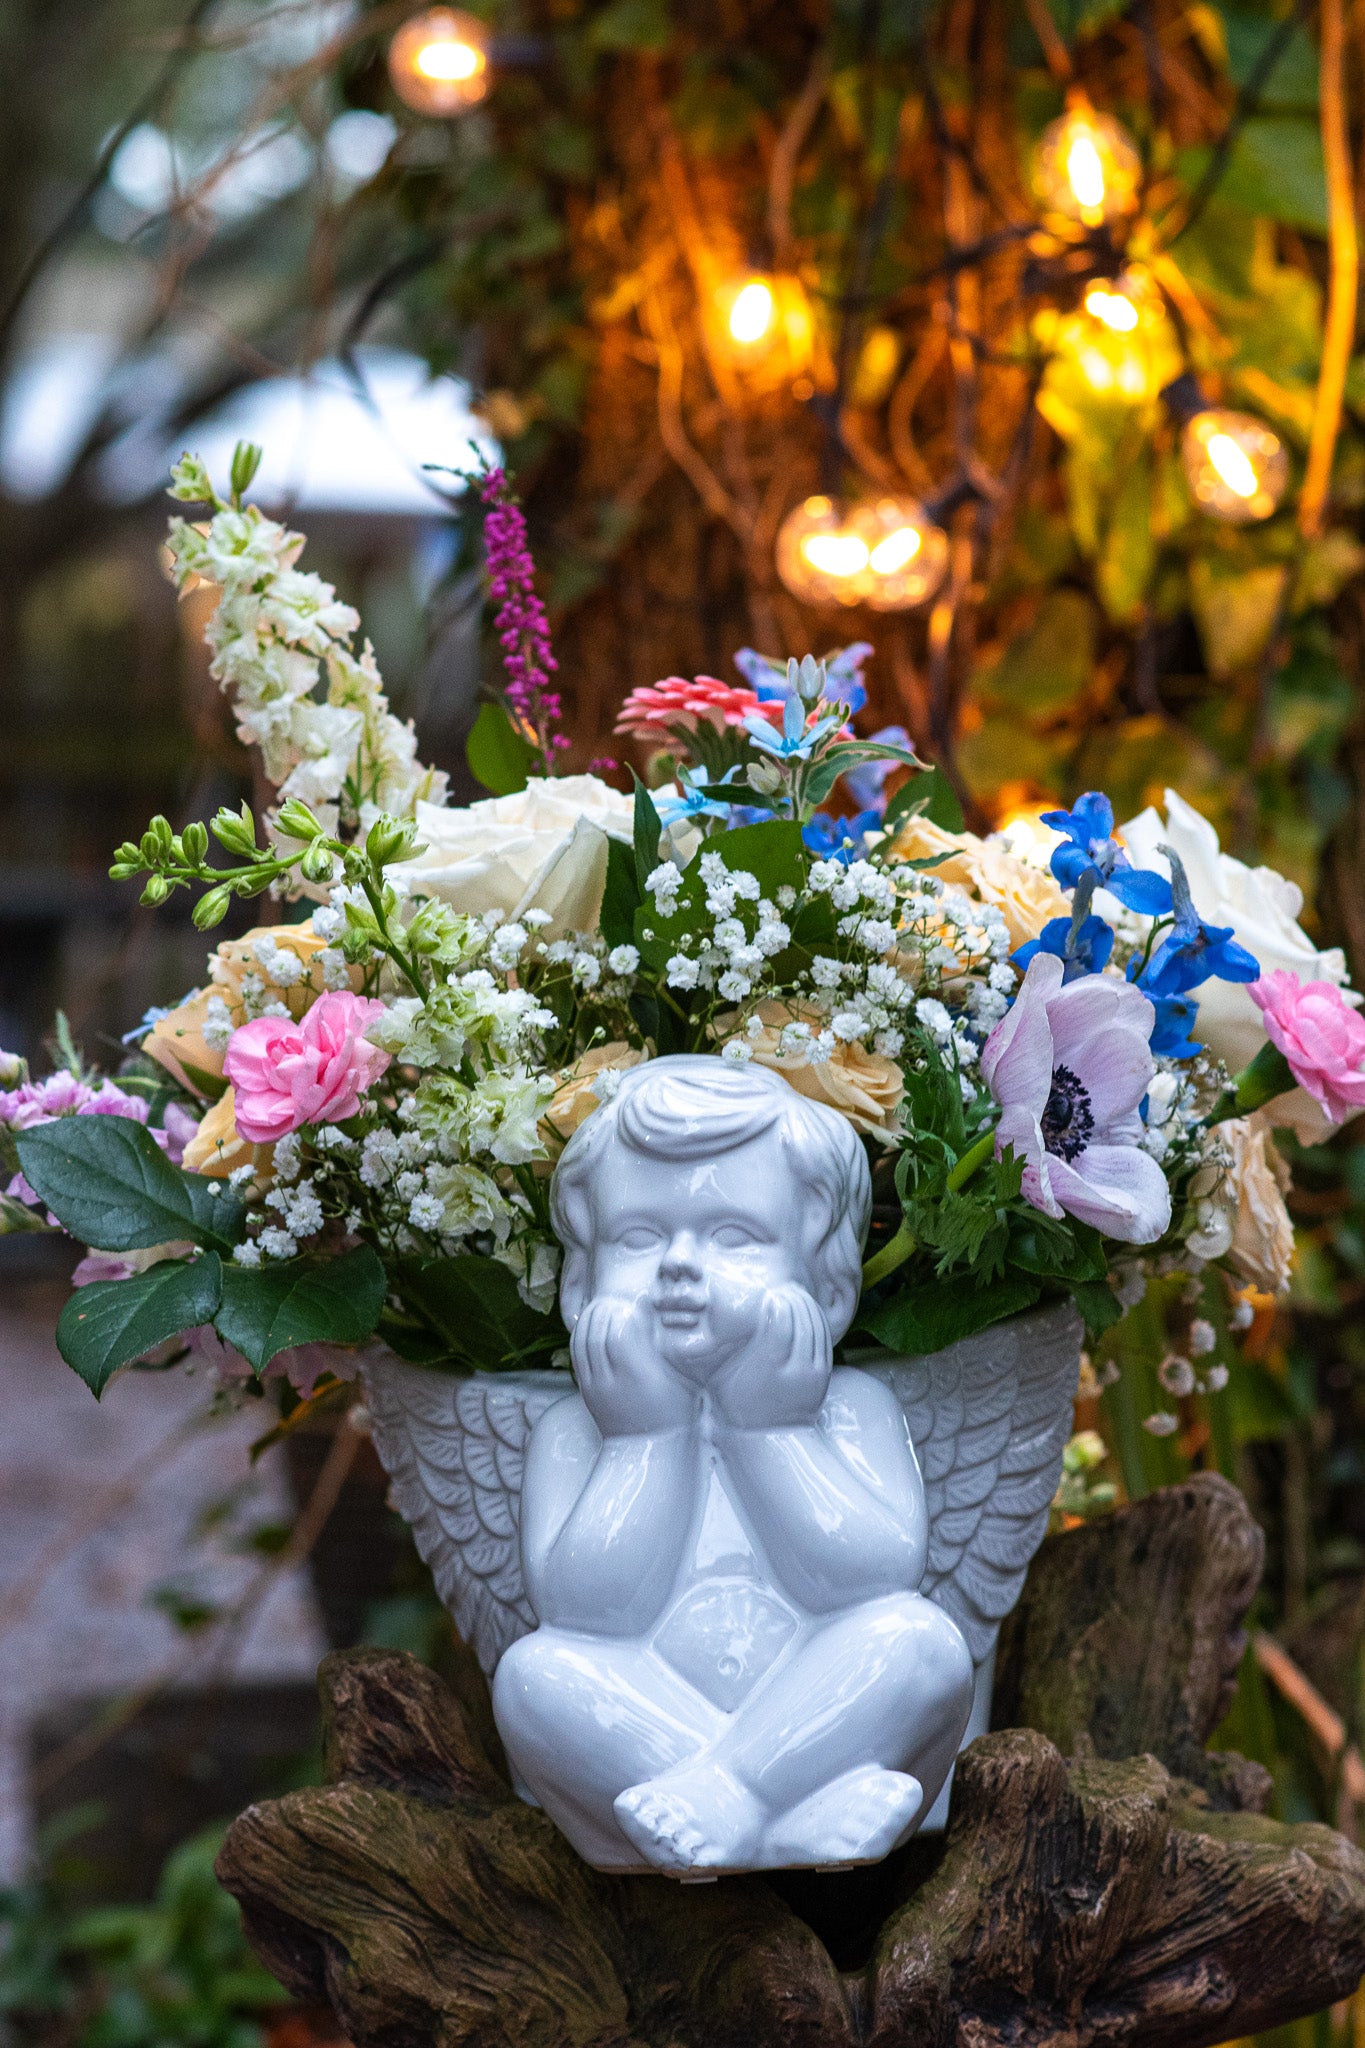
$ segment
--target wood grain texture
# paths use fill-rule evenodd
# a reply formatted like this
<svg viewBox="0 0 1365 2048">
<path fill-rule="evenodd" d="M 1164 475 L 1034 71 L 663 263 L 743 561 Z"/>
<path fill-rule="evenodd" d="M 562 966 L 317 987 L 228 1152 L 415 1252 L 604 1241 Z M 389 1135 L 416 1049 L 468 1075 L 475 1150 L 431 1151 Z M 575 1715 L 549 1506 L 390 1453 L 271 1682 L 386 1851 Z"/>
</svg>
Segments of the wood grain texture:
<svg viewBox="0 0 1365 2048">
<path fill-rule="evenodd" d="M 913 1842 L 874 1870 L 819 1877 L 799 1873 L 682 1887 L 662 1878 L 609 1879 L 586 1868 L 543 1815 L 511 1794 L 478 1702 L 464 1703 L 415 1659 L 381 1650 L 339 1653 L 322 1666 L 327 1785 L 249 1809 L 232 1828 L 218 1866 L 261 1957 L 300 1996 L 328 1999 L 355 2048 L 880 2048 L 1202 2048 L 1313 2011 L 1353 1989 L 1365 1967 L 1365 1857 L 1326 1827 L 1284 1827 L 1251 1810 L 1265 1792 L 1252 1766 L 1203 1754 L 1235 1671 L 1241 1623 L 1260 1570 L 1260 1537 L 1235 1489 L 1203 1477 L 1043 1546 L 1004 1651 L 999 1699 L 1029 1722 L 982 1737 L 959 1763 L 947 1838 Z"/>
</svg>

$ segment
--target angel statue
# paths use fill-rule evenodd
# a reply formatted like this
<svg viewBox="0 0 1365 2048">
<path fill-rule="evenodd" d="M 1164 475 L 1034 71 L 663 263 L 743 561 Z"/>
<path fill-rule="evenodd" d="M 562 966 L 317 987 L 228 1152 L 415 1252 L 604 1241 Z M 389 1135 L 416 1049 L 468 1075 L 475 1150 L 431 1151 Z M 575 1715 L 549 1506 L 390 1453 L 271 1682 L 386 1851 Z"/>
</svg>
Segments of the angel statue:
<svg viewBox="0 0 1365 2048">
<path fill-rule="evenodd" d="M 1044 1530 L 1069 1426 L 1079 1356 L 1074 1310 L 1050 1311 L 919 1360 L 832 1361 L 856 1309 L 871 1195 L 866 1153 L 847 1121 L 770 1070 L 691 1054 L 644 1063 L 574 1133 L 555 1170 L 552 1198 L 575 1383 L 553 1371 L 455 1380 L 384 1358 L 367 1374 L 377 1444 L 440 1589 L 492 1678 L 495 1719 L 521 1796 L 542 1806 L 589 1864 L 614 1872 L 660 1871 L 686 1880 L 781 1866 L 839 1867 L 881 1859 L 931 1816 L 965 1734 L 983 1724 L 996 1634 Z"/>
</svg>

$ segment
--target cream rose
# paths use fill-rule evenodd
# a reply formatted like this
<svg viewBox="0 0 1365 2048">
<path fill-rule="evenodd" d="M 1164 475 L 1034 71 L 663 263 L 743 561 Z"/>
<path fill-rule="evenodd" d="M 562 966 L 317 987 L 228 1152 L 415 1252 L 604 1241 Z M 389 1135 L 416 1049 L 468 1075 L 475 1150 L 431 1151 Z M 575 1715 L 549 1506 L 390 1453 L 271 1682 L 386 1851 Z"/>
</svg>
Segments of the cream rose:
<svg viewBox="0 0 1365 2048">
<path fill-rule="evenodd" d="M 1173 790 L 1165 790 L 1167 819 L 1151 806 L 1121 829 L 1134 865 L 1168 874 L 1170 865 L 1158 849 L 1163 842 L 1173 847 L 1185 867 L 1196 909 L 1208 923 L 1232 928 L 1234 938 L 1257 958 L 1264 976 L 1277 969 L 1292 971 L 1301 982 L 1321 980 L 1341 986 L 1347 1001 L 1358 1006 L 1363 997 L 1345 987 L 1348 971 L 1341 948 L 1319 951 L 1297 921 L 1304 903 L 1299 887 L 1268 867 L 1251 868 L 1222 851 L 1214 827 Z M 1194 1033 L 1233 1074 L 1248 1064 L 1267 1040 L 1262 1013 L 1242 985 L 1211 978 L 1192 992 L 1199 1009 Z M 1333 1128 L 1309 1094 L 1301 1088 L 1276 1100 L 1269 1115 L 1275 1126 L 1290 1126 L 1305 1143 L 1320 1142 Z M 1095 905 L 1112 918 L 1118 906 L 1099 896 Z"/>
<path fill-rule="evenodd" d="M 781 1074 L 797 1093 L 837 1109 L 861 1133 L 887 1141 L 897 1129 L 896 1113 L 904 1095 L 903 1075 L 897 1063 L 854 1042 L 839 1042 L 827 1062 L 812 1062 L 803 1054 L 779 1055 L 777 1047 L 784 1026 L 796 1020 L 818 1027 L 824 1020 L 813 1008 L 769 1000 L 758 1005 L 756 1013 L 764 1028 L 760 1035 L 744 1035 L 755 1062 Z"/>
<path fill-rule="evenodd" d="M 567 1141 L 590 1114 L 600 1106 L 603 1096 L 595 1090 L 603 1073 L 622 1073 L 639 1064 L 647 1055 L 621 1040 L 585 1051 L 562 1075 L 553 1098 L 541 1120 L 562 1143 Z M 549 1142 L 552 1153 L 558 1153 L 552 1137 Z"/>
<path fill-rule="evenodd" d="M 1069 914 L 1069 902 L 1048 870 L 1022 860 L 999 835 L 984 840 L 971 833 L 952 833 L 920 816 L 900 827 L 892 847 L 892 857 L 907 860 L 941 855 L 945 856 L 930 872 L 949 886 L 963 889 L 982 903 L 997 906 L 1005 920 L 1013 949 L 1037 937 L 1050 919 Z"/>
<path fill-rule="evenodd" d="M 256 927 L 240 938 L 222 942 L 209 961 L 210 986 L 196 991 L 154 1024 L 141 1049 L 161 1064 L 194 1094 L 210 1093 L 196 1076 L 214 1081 L 222 1078 L 224 1047 L 208 1045 L 202 1033 L 213 997 L 221 998 L 235 1027 L 248 1019 L 242 991 L 245 978 L 253 974 L 268 986 L 271 996 L 283 1001 L 297 1021 L 325 989 L 318 957 L 329 943 L 312 930 L 311 920 L 299 924 Z M 255 950 L 260 941 L 298 960 L 306 971 L 294 982 L 277 982 L 266 972 Z M 363 975 L 358 968 L 350 970 L 351 987 L 358 990 Z"/>
<path fill-rule="evenodd" d="M 242 1136 L 236 1127 L 234 1090 L 231 1085 L 204 1116 L 195 1135 L 186 1146 L 182 1161 L 185 1170 L 207 1177 L 224 1178 L 243 1165 L 253 1166 L 258 1184 L 264 1188 L 273 1181 L 273 1144 L 254 1144 Z"/>
<path fill-rule="evenodd" d="M 1289 1291 L 1295 1232 L 1284 1200 L 1291 1183 L 1290 1170 L 1275 1147 L 1271 1133 L 1263 1121 L 1264 1112 L 1253 1117 L 1224 1123 L 1220 1133 L 1232 1153 L 1231 1183 L 1237 1197 L 1228 1260 L 1235 1270 L 1264 1294 L 1281 1295 Z"/>
<path fill-rule="evenodd" d="M 593 775 L 531 780 L 523 791 L 474 803 L 464 808 L 445 808 L 421 802 L 415 806 L 420 842 L 426 850 L 392 869 L 407 878 L 414 891 L 438 898 L 457 911 L 473 914 L 496 910 L 513 919 L 532 909 L 544 910 L 553 919 L 546 936 L 593 928 L 599 914 L 606 877 L 608 839 L 629 843 L 633 833 L 633 802 Z"/>
</svg>

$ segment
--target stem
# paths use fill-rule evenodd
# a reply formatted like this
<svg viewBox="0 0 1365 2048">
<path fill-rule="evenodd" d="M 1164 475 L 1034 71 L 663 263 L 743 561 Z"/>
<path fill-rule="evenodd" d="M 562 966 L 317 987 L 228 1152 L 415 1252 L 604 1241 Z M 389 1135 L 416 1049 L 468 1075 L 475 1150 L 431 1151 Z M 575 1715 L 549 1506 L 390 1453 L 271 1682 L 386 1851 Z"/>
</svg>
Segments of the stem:
<svg viewBox="0 0 1365 2048">
<path fill-rule="evenodd" d="M 391 937 L 381 897 L 369 877 L 362 877 L 361 885 L 373 911 L 379 930 L 381 948 L 399 968 L 416 994 L 425 1000 L 427 989 L 415 968 L 403 951 Z"/>
<path fill-rule="evenodd" d="M 1322 356 L 1313 413 L 1306 470 L 1299 503 L 1298 525 L 1304 540 L 1313 540 L 1322 529 L 1330 487 L 1333 458 L 1340 426 L 1345 383 L 1355 334 L 1359 257 L 1345 91 L 1343 0 L 1321 0 L 1320 64 L 1321 68 L 1320 115 L 1329 204 L 1329 294 Z"/>
<path fill-rule="evenodd" d="M 993 1154 L 996 1132 L 992 1129 L 981 1134 L 978 1138 L 958 1160 L 947 1177 L 946 1187 L 950 1191 L 958 1191 L 986 1161 Z"/>
<path fill-rule="evenodd" d="M 903 1219 L 896 1233 L 883 1248 L 864 1264 L 862 1271 L 863 1289 L 870 1288 L 906 1261 L 915 1249 L 917 1240 Z"/>
</svg>

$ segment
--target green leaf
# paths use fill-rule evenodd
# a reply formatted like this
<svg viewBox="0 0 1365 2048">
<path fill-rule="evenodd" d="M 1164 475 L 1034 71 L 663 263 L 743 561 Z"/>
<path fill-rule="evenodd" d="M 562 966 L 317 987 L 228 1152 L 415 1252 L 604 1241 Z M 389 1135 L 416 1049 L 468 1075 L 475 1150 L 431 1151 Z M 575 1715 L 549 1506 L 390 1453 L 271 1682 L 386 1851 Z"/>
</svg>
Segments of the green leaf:
<svg viewBox="0 0 1365 2048">
<path fill-rule="evenodd" d="M 662 825 L 650 793 L 639 777 L 634 775 L 633 845 L 635 872 L 639 901 L 643 902 L 647 895 L 646 885 L 649 875 L 659 866 L 659 847 Z"/>
<path fill-rule="evenodd" d="M 1050 717 L 1062 711 L 1080 695 L 1090 681 L 1095 654 L 1096 614 L 1091 600 L 1079 591 L 1064 589 L 1047 594 L 1032 624 L 1010 644 L 993 668 L 979 672 L 974 679 L 982 694 L 1026 716 Z"/>
<path fill-rule="evenodd" d="M 112 1375 L 168 1338 L 213 1319 L 220 1300 L 222 1265 L 216 1253 L 210 1252 L 191 1262 L 168 1259 L 124 1280 L 94 1283 L 74 1291 L 60 1315 L 56 1341 L 62 1356 L 99 1398 Z"/>
<path fill-rule="evenodd" d="M 567 1334 L 558 1313 L 542 1314 L 526 1306 L 518 1292 L 515 1276 L 500 1261 L 471 1254 L 439 1259 L 405 1258 L 398 1262 L 395 1290 L 408 1319 L 386 1318 L 382 1334 L 402 1355 L 422 1364 L 453 1364 L 464 1370 L 511 1369 L 567 1345 Z"/>
<path fill-rule="evenodd" d="M 505 708 L 499 703 L 485 702 L 481 707 L 466 743 L 466 757 L 470 770 L 479 782 L 496 797 L 523 790 L 538 760 L 537 749 L 515 726 Z"/>
<path fill-rule="evenodd" d="M 888 831 L 909 815 L 923 816 L 946 831 L 961 832 L 966 828 L 961 806 L 951 783 L 940 768 L 934 767 L 917 776 L 909 778 L 889 801 L 884 821 Z"/>
<path fill-rule="evenodd" d="M 64 1117 L 18 1134 L 17 1149 L 26 1180 L 71 1234 L 85 1244 L 109 1251 L 127 1251 L 185 1239 L 226 1254 L 240 1236 L 241 1208 L 221 1182 L 190 1174 L 170 1164 L 145 1126 L 126 1118 L 97 1115 Z"/>
<path fill-rule="evenodd" d="M 310 1342 L 357 1344 L 372 1336 L 384 1305 L 388 1282 L 383 1264 L 371 1247 L 363 1246 L 336 1259 L 299 1259 L 257 1268 L 225 1265 L 222 1276 L 222 1302 L 213 1322 L 219 1334 L 245 1356 L 259 1374 L 279 1352 Z"/>
<path fill-rule="evenodd" d="M 805 786 L 807 798 L 816 805 L 829 793 L 840 776 L 847 770 L 867 762 L 883 760 L 906 766 L 920 768 L 924 766 L 913 752 L 889 745 L 869 742 L 838 743 L 828 750 L 809 775 Z"/>
<path fill-rule="evenodd" d="M 977 1290 L 937 1280 L 917 1283 L 857 1316 L 857 1327 L 906 1357 L 929 1354 L 1034 1305 L 1044 1291 L 1041 1280 L 1009 1273 Z"/>
<path fill-rule="evenodd" d="M 635 914 L 643 899 L 637 884 L 636 864 L 632 850 L 613 837 L 608 843 L 606 880 L 599 920 L 600 932 L 609 949 L 633 941 Z"/>
<path fill-rule="evenodd" d="M 1071 1291 L 1084 1319 L 1089 1337 L 1093 1340 L 1122 1319 L 1125 1311 L 1107 1282 L 1102 1280 L 1075 1282 Z"/>
</svg>

